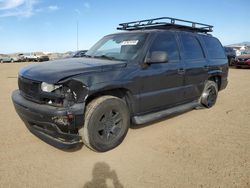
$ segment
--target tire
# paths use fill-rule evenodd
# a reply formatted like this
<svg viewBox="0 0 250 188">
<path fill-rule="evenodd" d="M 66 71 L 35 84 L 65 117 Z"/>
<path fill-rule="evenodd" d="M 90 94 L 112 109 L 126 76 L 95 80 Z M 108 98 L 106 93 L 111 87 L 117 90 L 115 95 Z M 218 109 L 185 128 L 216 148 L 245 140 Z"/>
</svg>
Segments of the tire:
<svg viewBox="0 0 250 188">
<path fill-rule="evenodd" d="M 207 108 L 210 108 L 215 105 L 217 99 L 218 93 L 218 87 L 217 83 L 213 82 L 215 81 L 207 80 L 209 81 L 206 81 L 204 89 L 200 98 L 200 105 Z"/>
<path fill-rule="evenodd" d="M 234 58 L 231 58 L 229 61 L 229 66 L 234 66 L 235 62 Z"/>
<path fill-rule="evenodd" d="M 126 104 L 122 99 L 112 96 L 102 96 L 92 101 L 87 105 L 85 115 L 85 122 L 83 127 L 79 130 L 79 134 L 82 138 L 83 143 L 89 148 L 95 151 L 104 152 L 112 149 L 121 144 L 127 133 L 130 124 L 130 120 L 129 111 Z"/>
</svg>

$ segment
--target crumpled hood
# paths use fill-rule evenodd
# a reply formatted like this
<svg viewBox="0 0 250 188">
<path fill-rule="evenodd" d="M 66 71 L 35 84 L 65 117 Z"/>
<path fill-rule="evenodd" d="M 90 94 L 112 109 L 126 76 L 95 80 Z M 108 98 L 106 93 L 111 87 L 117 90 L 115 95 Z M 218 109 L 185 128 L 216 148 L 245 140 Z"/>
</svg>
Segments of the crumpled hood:
<svg viewBox="0 0 250 188">
<path fill-rule="evenodd" d="M 69 59 L 64 59 L 51 61 L 35 64 L 29 65 L 23 68 L 19 71 L 19 75 L 25 78 L 37 81 L 45 82 L 50 83 L 56 83 L 61 80 L 68 77 L 84 73 L 95 72 L 99 72 L 107 70 L 119 69 L 126 66 L 126 63 L 122 61 L 118 61 L 89 58 L 71 58 Z"/>
</svg>

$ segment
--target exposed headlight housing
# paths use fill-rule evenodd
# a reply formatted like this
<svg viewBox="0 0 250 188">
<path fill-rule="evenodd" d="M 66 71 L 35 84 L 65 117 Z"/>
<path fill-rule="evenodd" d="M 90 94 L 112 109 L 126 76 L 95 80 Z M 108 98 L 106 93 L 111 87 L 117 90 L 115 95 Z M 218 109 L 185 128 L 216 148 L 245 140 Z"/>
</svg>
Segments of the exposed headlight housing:
<svg viewBox="0 0 250 188">
<path fill-rule="evenodd" d="M 61 87 L 61 85 L 47 84 L 49 83 L 43 82 L 42 82 L 41 86 L 41 90 L 45 92 L 51 92 Z"/>
</svg>

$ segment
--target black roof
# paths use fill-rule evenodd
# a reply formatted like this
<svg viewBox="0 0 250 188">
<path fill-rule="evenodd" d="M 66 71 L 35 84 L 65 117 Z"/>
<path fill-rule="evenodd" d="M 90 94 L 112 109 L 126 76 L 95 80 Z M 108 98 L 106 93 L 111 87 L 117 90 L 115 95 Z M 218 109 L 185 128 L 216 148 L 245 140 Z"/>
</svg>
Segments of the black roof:
<svg viewBox="0 0 250 188">
<path fill-rule="evenodd" d="M 118 28 L 116 29 L 121 30 L 131 31 L 138 30 L 157 29 L 172 29 L 188 31 L 195 32 L 206 33 L 214 31 L 212 30 L 213 26 L 201 23 L 195 22 L 179 19 L 167 17 L 161 17 L 159 18 L 158 18 L 143 20 L 136 21 L 124 23 L 120 23 Z"/>
</svg>

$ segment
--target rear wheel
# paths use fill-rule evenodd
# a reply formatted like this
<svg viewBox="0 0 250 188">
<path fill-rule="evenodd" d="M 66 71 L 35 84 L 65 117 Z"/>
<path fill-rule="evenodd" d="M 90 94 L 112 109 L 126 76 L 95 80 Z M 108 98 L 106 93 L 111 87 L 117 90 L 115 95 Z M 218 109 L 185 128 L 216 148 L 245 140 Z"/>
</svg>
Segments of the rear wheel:
<svg viewBox="0 0 250 188">
<path fill-rule="evenodd" d="M 200 104 L 205 107 L 207 108 L 211 108 L 216 102 L 218 94 L 218 87 L 217 83 L 213 82 L 215 81 L 207 80 L 209 81 L 206 81 L 204 89 L 202 94 L 200 98 Z"/>
<path fill-rule="evenodd" d="M 126 135 L 129 127 L 130 122 L 129 113 L 126 103 L 122 99 L 112 96 L 102 96 L 90 102 L 87 106 L 85 114 L 85 122 L 83 127 L 79 131 L 80 136 L 82 136 L 82 139 L 85 145 L 91 149 L 100 152 L 104 152 L 112 149 L 119 145 L 122 142 Z"/>
</svg>

